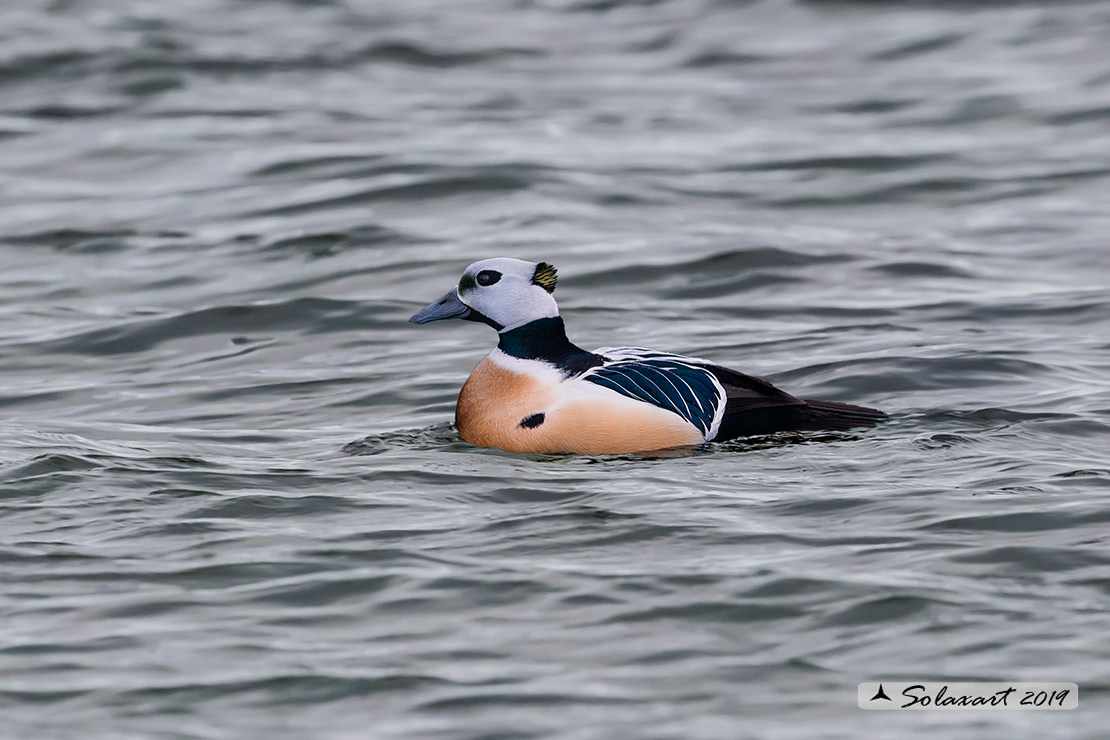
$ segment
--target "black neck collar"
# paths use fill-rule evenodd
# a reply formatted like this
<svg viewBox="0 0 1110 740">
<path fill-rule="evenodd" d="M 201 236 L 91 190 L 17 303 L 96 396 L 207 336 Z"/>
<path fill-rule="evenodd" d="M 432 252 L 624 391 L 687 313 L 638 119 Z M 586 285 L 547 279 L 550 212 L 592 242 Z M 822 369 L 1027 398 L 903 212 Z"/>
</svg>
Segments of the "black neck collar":
<svg viewBox="0 0 1110 740">
<path fill-rule="evenodd" d="M 538 319 L 511 330 L 500 333 L 498 348 L 507 354 L 518 358 L 541 360 L 555 365 L 568 377 L 580 374 L 592 367 L 603 364 L 603 357 L 582 349 L 570 342 L 566 335 L 564 322 L 560 316 Z"/>
</svg>

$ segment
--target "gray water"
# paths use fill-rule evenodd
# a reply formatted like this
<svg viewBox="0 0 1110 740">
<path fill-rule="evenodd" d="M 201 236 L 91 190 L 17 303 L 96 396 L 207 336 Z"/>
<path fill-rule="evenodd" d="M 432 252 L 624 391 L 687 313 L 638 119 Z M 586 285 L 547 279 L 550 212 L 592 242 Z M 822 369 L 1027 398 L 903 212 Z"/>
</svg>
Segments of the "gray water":
<svg viewBox="0 0 1110 740">
<path fill-rule="evenodd" d="M 1110 680 L 1110 4 L 1077 2 L 979 3 L 658 0 L 181 1 L 19 0 L 0 7 L 0 737 L 9 738 L 262 738 L 611 739 L 1106 737 Z M 668 457 L 517 456 L 461 443 L 451 424 L 457 389 L 496 338 L 485 326 L 460 322 L 413 327 L 406 317 L 452 285 L 468 262 L 493 255 L 551 261 L 560 268 L 559 300 L 573 340 L 585 347 L 631 343 L 702 356 L 771 380 L 793 394 L 881 406 L 892 421 L 859 434 L 744 440 Z M 1067 713 L 865 713 L 854 706 L 857 682 L 881 679 L 1077 681 L 1081 708 Z"/>
</svg>

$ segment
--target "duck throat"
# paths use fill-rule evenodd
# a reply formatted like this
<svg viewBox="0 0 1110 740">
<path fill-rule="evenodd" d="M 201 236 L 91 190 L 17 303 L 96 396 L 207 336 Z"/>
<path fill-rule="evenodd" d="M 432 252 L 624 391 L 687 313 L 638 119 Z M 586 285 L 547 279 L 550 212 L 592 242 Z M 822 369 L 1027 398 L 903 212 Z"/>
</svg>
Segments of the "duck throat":
<svg viewBox="0 0 1110 740">
<path fill-rule="evenodd" d="M 522 359 L 539 360 L 555 365 L 567 377 L 579 375 L 592 367 L 603 364 L 604 360 L 601 356 L 582 349 L 570 342 L 566 335 L 564 322 L 560 316 L 538 319 L 510 330 L 501 332 L 498 347 L 508 355 Z"/>
</svg>

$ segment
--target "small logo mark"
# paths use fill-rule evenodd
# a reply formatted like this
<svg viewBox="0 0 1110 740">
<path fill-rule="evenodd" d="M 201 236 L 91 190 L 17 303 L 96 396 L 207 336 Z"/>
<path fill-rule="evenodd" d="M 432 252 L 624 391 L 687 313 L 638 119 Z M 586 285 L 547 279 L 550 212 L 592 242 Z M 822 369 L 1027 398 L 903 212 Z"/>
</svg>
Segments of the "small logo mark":
<svg viewBox="0 0 1110 740">
<path fill-rule="evenodd" d="M 877 691 L 875 695 L 871 697 L 871 701 L 882 699 L 888 701 L 893 701 L 885 692 L 881 683 L 880 683 Z"/>
</svg>

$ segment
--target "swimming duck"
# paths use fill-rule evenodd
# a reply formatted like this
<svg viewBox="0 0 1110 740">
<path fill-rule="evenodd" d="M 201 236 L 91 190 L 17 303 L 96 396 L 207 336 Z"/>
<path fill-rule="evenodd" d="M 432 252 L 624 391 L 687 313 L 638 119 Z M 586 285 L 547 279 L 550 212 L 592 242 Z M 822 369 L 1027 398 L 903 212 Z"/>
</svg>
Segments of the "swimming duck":
<svg viewBox="0 0 1110 740">
<path fill-rule="evenodd" d="M 467 266 L 457 286 L 409 319 L 417 324 L 453 318 L 486 323 L 499 333 L 498 344 L 473 371 L 462 388 L 456 405 L 456 426 L 461 437 L 471 444 L 519 453 L 572 452 L 590 454 L 643 452 L 790 430 L 835 430 L 874 425 L 887 417 L 882 411 L 835 402 L 797 399 L 762 380 L 701 359 L 634 347 L 606 347 L 587 352 L 569 341 L 553 294 L 558 276 L 552 264 L 494 257 Z"/>
</svg>

